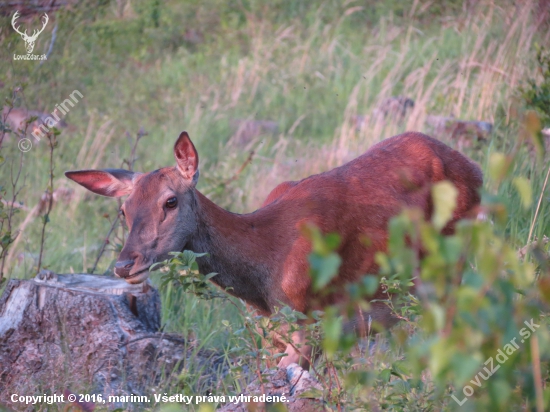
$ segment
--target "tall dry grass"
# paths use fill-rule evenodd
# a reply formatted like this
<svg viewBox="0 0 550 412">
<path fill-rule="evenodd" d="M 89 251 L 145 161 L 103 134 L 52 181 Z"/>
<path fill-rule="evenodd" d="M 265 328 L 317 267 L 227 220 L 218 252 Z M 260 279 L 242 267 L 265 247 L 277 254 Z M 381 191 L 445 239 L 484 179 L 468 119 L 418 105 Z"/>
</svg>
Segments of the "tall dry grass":
<svg viewBox="0 0 550 412">
<path fill-rule="evenodd" d="M 252 164 L 241 189 L 248 194 L 243 202 L 234 204 L 238 209 L 253 210 L 260 205 L 272 188 L 282 181 L 299 179 L 340 165 L 360 154 L 377 141 L 406 130 L 427 131 L 426 120 L 429 113 L 469 120 L 480 120 L 493 123 L 499 105 L 507 114 L 521 81 L 535 75 L 531 61 L 533 42 L 537 29 L 534 19 L 535 3 L 501 6 L 494 2 L 482 2 L 476 12 L 448 22 L 439 32 L 429 37 L 413 24 L 406 26 L 388 26 L 387 30 L 373 31 L 360 50 L 351 50 L 338 34 L 338 29 L 355 10 L 351 7 L 338 20 L 335 26 L 315 26 L 301 32 L 292 26 L 276 28 L 268 27 L 265 22 L 250 22 L 250 35 L 253 39 L 250 54 L 225 71 L 215 93 L 205 93 L 203 101 L 218 118 L 240 102 L 253 102 L 267 81 L 280 85 L 283 94 L 289 94 L 296 85 L 293 79 L 308 76 L 320 81 L 345 75 L 349 67 L 361 67 L 340 111 L 332 114 L 342 120 L 332 131 L 330 141 L 322 145 L 314 137 L 297 140 L 293 138 L 294 125 L 311 115 L 318 102 L 303 105 L 302 111 L 293 113 L 292 126 L 271 141 L 264 141 L 264 146 L 271 147 L 260 159 Z M 398 93 L 415 100 L 414 108 L 403 124 L 381 121 L 377 116 L 368 116 L 383 100 Z M 445 38 L 461 43 L 452 45 L 454 53 L 445 53 Z M 217 168 L 239 155 L 229 150 Z M 365 115 L 365 121 L 358 131 L 354 121 L 357 115 Z M 201 117 L 197 108 L 193 120 L 200 129 Z M 269 93 L 262 104 L 269 106 Z M 542 40 L 548 43 L 550 36 L 548 32 Z M 283 68 L 279 63 L 282 54 L 285 59 Z M 501 27 L 501 32 L 495 35 L 495 27 Z M 349 60 L 345 65 L 342 61 L 343 55 Z M 450 36 L 449 31 L 455 32 L 456 36 Z"/>
</svg>

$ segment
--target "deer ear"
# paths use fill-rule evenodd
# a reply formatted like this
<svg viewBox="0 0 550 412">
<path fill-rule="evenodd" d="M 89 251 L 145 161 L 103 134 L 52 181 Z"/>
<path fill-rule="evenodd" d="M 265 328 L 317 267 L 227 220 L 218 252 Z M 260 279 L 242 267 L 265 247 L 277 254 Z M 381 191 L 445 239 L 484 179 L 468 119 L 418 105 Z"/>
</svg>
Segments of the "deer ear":
<svg viewBox="0 0 550 412">
<path fill-rule="evenodd" d="M 184 131 L 180 135 L 175 144 L 174 149 L 174 153 L 177 164 L 177 167 L 179 171 L 185 179 L 192 182 L 192 184 L 196 184 L 199 176 L 198 170 L 199 156 L 188 134 Z"/>
<path fill-rule="evenodd" d="M 66 177 L 76 182 L 94 193 L 110 197 L 120 197 L 131 193 L 133 189 L 135 177 L 142 174 L 121 169 L 107 169 L 103 170 L 92 170 L 70 171 L 65 172 Z"/>
</svg>

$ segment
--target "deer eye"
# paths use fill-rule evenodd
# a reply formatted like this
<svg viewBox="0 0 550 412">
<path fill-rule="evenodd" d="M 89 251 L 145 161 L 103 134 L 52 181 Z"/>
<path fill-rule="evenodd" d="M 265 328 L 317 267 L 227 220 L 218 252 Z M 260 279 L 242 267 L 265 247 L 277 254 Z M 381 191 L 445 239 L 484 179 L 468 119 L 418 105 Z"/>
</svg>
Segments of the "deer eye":
<svg viewBox="0 0 550 412">
<path fill-rule="evenodd" d="M 169 198 L 166 202 L 166 206 L 167 208 L 172 209 L 176 207 L 177 205 L 177 198 L 175 197 L 171 197 L 173 198 Z"/>
</svg>

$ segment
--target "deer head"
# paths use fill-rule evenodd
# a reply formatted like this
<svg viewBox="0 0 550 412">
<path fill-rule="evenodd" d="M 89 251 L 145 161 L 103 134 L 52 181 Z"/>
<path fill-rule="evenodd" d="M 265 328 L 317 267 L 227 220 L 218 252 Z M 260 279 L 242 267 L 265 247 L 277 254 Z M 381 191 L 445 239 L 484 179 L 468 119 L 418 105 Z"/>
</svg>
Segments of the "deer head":
<svg viewBox="0 0 550 412">
<path fill-rule="evenodd" d="M 32 53 L 34 48 L 35 42 L 38 36 L 45 28 L 49 20 L 48 16 L 45 12 L 42 17 L 43 21 L 43 27 L 39 30 L 34 30 L 31 36 L 27 35 L 26 30 L 22 33 L 19 29 L 19 26 L 16 27 L 16 21 L 20 16 L 18 11 L 16 11 L 12 19 L 12 26 L 16 32 L 22 36 L 22 38 L 25 42 L 25 46 L 28 54 Z"/>
<path fill-rule="evenodd" d="M 174 251 L 182 251 L 198 228 L 198 222 L 196 210 L 195 186 L 199 177 L 197 152 L 187 133 L 183 131 L 174 145 L 174 153 L 177 166 L 163 168 L 146 174 L 117 169 L 70 171 L 66 172 L 66 176 L 94 193 L 110 197 L 118 197 L 129 195 L 121 209 L 130 230 L 128 238 L 115 266 L 115 274 L 130 283 L 141 283 L 149 276 L 149 268 L 153 263 L 170 258 L 168 253 Z"/>
</svg>

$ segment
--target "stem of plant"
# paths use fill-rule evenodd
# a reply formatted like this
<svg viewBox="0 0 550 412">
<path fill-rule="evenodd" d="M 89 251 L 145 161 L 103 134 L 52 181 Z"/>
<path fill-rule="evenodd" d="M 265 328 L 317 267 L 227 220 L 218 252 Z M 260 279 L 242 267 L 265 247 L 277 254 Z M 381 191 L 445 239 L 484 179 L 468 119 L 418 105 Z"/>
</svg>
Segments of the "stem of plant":
<svg viewBox="0 0 550 412">
<path fill-rule="evenodd" d="M 529 245 L 534 228 L 538 215 L 542 201 L 546 186 L 547 186 L 548 181 L 550 174 L 550 167 L 549 167 L 547 172 L 543 186 L 541 192 L 533 220 L 531 224 L 530 230 L 528 235 L 527 244 L 528 245 Z"/>
<path fill-rule="evenodd" d="M 40 248 L 39 258 L 37 266 L 37 273 L 39 272 L 42 264 L 43 253 L 44 249 L 45 237 L 45 232 L 47 224 L 49 221 L 49 216 L 53 206 L 53 190 L 54 186 L 53 182 L 54 176 L 54 165 L 53 158 L 54 150 L 56 142 L 56 134 L 51 131 L 48 134 L 48 140 L 50 148 L 50 178 L 48 192 L 49 198 L 48 207 L 46 212 L 43 218 L 43 222 L 41 235 Z"/>
</svg>

